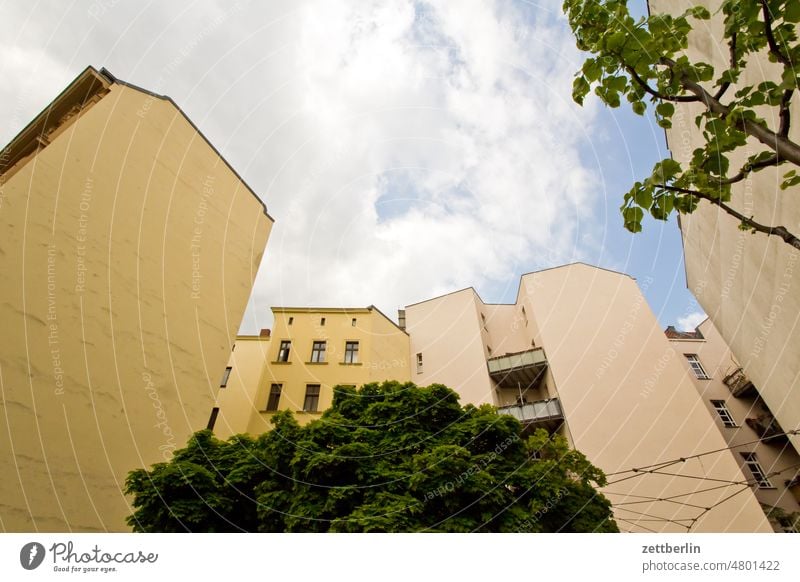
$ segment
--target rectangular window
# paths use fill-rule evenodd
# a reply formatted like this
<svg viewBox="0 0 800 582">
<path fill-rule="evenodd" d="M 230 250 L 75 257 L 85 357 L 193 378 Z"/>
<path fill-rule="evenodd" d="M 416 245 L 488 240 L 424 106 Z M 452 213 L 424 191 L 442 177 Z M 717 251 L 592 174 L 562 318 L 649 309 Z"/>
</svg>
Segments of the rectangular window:
<svg viewBox="0 0 800 582">
<path fill-rule="evenodd" d="M 265 410 L 269 412 L 273 412 L 278 410 L 282 387 L 281 384 L 272 383 L 271 386 L 269 395 Z"/>
<path fill-rule="evenodd" d="M 684 354 L 688 361 L 691 368 L 695 375 L 699 379 L 711 379 L 706 373 L 696 354 Z"/>
<path fill-rule="evenodd" d="M 358 362 L 359 341 L 347 341 L 345 346 L 344 363 L 349 364 L 354 364 Z"/>
<path fill-rule="evenodd" d="M 213 407 L 211 413 L 207 426 L 207 429 L 213 431 L 217 418 L 219 412 L 219 408 L 217 407 Z"/>
<path fill-rule="evenodd" d="M 351 322 L 351 326 L 356 328 L 357 320 L 356 318 L 352 318 Z"/>
<path fill-rule="evenodd" d="M 325 326 L 326 320 L 325 316 L 324 318 L 323 316 L 320 321 L 320 326 Z"/>
<path fill-rule="evenodd" d="M 741 454 L 749 471 L 751 472 L 759 489 L 770 489 L 774 488 L 757 459 L 755 453 L 751 453 L 742 452 Z"/>
<path fill-rule="evenodd" d="M 724 427 L 738 427 L 735 421 L 723 400 L 711 400 L 712 405 L 718 414 L 723 423 Z"/>
<path fill-rule="evenodd" d="M 288 325 L 290 325 L 290 327 L 293 323 L 293 319 L 294 319 L 293 317 L 289 317 L 288 320 Z"/>
<path fill-rule="evenodd" d="M 319 404 L 320 386 L 319 384 L 309 384 L 306 388 L 303 410 L 307 412 L 317 412 Z"/>
<path fill-rule="evenodd" d="M 423 357 L 422 353 L 417 353 L 416 356 L 416 363 L 417 373 L 420 374 L 423 372 Z"/>
<path fill-rule="evenodd" d="M 316 363 L 320 363 L 325 362 L 326 341 L 314 341 L 312 347 L 311 362 Z"/>
<path fill-rule="evenodd" d="M 279 362 L 288 362 L 290 353 L 291 344 L 291 340 L 284 340 L 280 342 L 280 345 L 277 360 Z"/>
<path fill-rule="evenodd" d="M 226 368 L 222 378 L 220 385 L 221 388 L 225 388 L 228 382 L 232 369 L 230 366 Z"/>
</svg>

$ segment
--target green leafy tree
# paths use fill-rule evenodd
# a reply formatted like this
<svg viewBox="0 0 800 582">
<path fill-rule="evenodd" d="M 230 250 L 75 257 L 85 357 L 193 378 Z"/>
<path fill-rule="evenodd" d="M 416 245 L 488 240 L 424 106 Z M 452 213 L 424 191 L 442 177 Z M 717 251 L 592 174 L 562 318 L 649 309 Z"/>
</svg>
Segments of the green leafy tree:
<svg viewBox="0 0 800 582">
<path fill-rule="evenodd" d="M 171 461 L 129 473 L 126 492 L 133 496 L 134 513 L 127 520 L 135 532 L 231 531 L 296 532 L 420 532 L 617 531 L 608 500 L 594 489 L 605 484 L 605 476 L 579 452 L 570 449 L 564 439 L 541 430 L 527 436 L 516 418 L 497 414 L 491 406 L 460 406 L 457 394 L 441 384 L 422 388 L 410 383 L 389 382 L 355 387 L 337 387 L 332 407 L 318 419 L 301 428 L 288 411 L 274 415 L 274 429 L 256 438 L 240 435 L 223 442 L 206 430 L 196 433 Z"/>
<path fill-rule="evenodd" d="M 781 190 L 800 183 L 800 146 L 790 139 L 791 105 L 796 99 L 800 69 L 800 46 L 797 33 L 800 20 L 799 0 L 720 0 L 718 5 L 724 28 L 723 46 L 727 45 L 728 65 L 720 71 L 705 62 L 691 62 L 684 52 L 694 26 L 713 17 L 705 7 L 695 6 L 678 15 L 656 14 L 634 19 L 629 12 L 626 0 L 565 0 L 563 6 L 576 37 L 578 48 L 591 54 L 575 77 L 572 98 L 581 105 L 591 89 L 607 106 L 618 107 L 624 98 L 640 116 L 653 105 L 658 124 L 669 129 L 676 103 L 696 103 L 702 111 L 695 121 L 704 138 L 705 146 L 695 149 L 688 164 L 666 158 L 655 165 L 651 176 L 633 186 L 625 195 L 621 209 L 626 229 L 639 232 L 645 212 L 662 221 L 674 211 L 691 214 L 703 199 L 738 219 L 742 229 L 778 236 L 795 248 L 800 248 L 800 239 L 784 227 L 760 224 L 729 205 L 732 185 L 745 180 L 750 174 L 768 167 L 783 166 Z M 774 77 L 752 86 L 742 83 L 741 76 L 749 61 L 759 58 L 778 65 L 764 72 L 778 71 Z M 739 167 L 731 167 L 731 153 L 755 141 L 762 146 Z"/>
</svg>

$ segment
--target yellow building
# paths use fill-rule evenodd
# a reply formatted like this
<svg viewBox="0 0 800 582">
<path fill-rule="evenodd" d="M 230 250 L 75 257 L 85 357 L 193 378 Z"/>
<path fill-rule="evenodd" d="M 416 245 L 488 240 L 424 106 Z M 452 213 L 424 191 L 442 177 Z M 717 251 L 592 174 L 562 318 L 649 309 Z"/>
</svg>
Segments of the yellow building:
<svg viewBox="0 0 800 582">
<path fill-rule="evenodd" d="M 87 531 L 128 530 L 123 519 L 132 512 L 122 491 L 128 471 L 170 458 L 173 450 L 183 446 L 191 433 L 206 426 L 273 222 L 261 201 L 171 100 L 117 80 L 107 70 L 86 69 L 0 153 L 0 226 L 2 230 L 0 304 L 0 409 L 0 531 Z"/>
<path fill-rule="evenodd" d="M 388 380 L 409 381 L 409 336 L 374 306 L 364 308 L 301 308 L 273 307 L 274 323 L 272 331 L 263 329 L 260 336 L 238 336 L 221 384 L 217 407 L 219 412 L 213 429 L 221 439 L 239 433 L 259 434 L 271 429 L 270 418 L 276 411 L 287 410 L 295 412 L 298 422 L 304 424 L 317 417 L 332 404 L 334 387 L 338 385 L 360 386 L 366 383 Z"/>
</svg>

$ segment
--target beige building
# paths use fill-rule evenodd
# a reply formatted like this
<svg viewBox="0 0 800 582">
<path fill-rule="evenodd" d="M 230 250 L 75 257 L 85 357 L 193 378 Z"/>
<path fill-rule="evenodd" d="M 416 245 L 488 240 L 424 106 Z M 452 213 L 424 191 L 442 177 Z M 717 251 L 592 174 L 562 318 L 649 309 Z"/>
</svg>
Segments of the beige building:
<svg viewBox="0 0 800 582">
<path fill-rule="evenodd" d="M 744 232 L 738 229 L 738 221 L 709 204 L 701 203 L 695 212 L 680 218 L 688 285 L 782 426 L 788 430 L 800 428 L 800 252 L 777 237 Z M 753 174 L 746 180 L 735 185 L 729 205 L 764 225 L 783 225 L 797 235 L 800 230 L 800 186 L 782 192 L 778 186 L 790 164 L 779 169 L 769 168 Z M 691 60 L 710 63 L 718 73 L 726 69 L 730 49 L 722 43 L 722 16 L 717 14 L 710 22 L 703 22 L 690 36 L 688 55 Z M 674 159 L 685 163 L 704 140 L 693 121 L 702 108 L 696 104 L 677 104 L 672 128 L 666 131 L 669 148 Z M 780 78 L 780 70 L 776 64 L 753 58 L 741 76 L 740 85 L 749 85 Z M 714 0 L 648 0 L 652 13 L 679 13 L 691 6 L 703 4 L 714 11 L 720 3 Z M 800 106 L 795 93 L 791 105 L 792 123 L 788 138 L 800 141 Z M 741 153 L 731 156 L 731 169 L 742 167 L 747 156 L 764 148 L 752 139 Z M 763 115 L 771 126 L 778 127 L 775 110 L 764 110 Z M 795 448 L 800 450 L 800 436 L 791 436 Z M 738 89 L 734 86 L 727 91 L 732 94 Z"/>
<path fill-rule="evenodd" d="M 261 434 L 271 428 L 270 418 L 276 411 L 291 410 L 302 425 L 317 417 L 332 404 L 334 387 L 338 385 L 360 386 L 367 383 L 394 380 L 404 382 L 409 380 L 409 339 L 407 334 L 374 306 L 364 308 L 301 308 L 273 307 L 274 321 L 272 330 L 262 330 L 261 336 L 239 336 L 230 357 L 218 397 L 216 421 L 212 428 L 221 439 L 239 433 Z"/>
<path fill-rule="evenodd" d="M 0 260 L 0 319 L 4 324 L 0 342 L 0 531 L 128 531 L 123 519 L 132 512 L 122 492 L 128 471 L 168 459 L 193 432 L 206 426 L 273 222 L 260 200 L 171 100 L 117 80 L 107 71 L 87 68 L 0 153 L 0 227 L 4 231 Z"/>
<path fill-rule="evenodd" d="M 687 373 L 686 363 L 675 357 L 676 352 L 663 333 L 635 281 L 629 276 L 579 263 L 523 275 L 514 305 L 485 304 L 472 287 L 408 306 L 403 314 L 411 342 L 411 380 L 421 386 L 440 381 L 461 393 L 463 403 L 490 403 L 533 428 L 540 427 L 562 434 L 610 477 L 604 492 L 614 506 L 615 518 L 624 532 L 767 532 L 772 530 L 740 466 Z"/>
<path fill-rule="evenodd" d="M 800 527 L 800 457 L 752 383 L 743 375 L 741 367 L 710 320 L 706 319 L 694 332 L 677 332 L 671 327 L 665 332 L 678 354 L 704 403 L 715 418 L 716 424 L 748 479 L 753 484 L 756 497 L 767 514 L 774 529 L 779 532 L 796 532 Z"/>
</svg>

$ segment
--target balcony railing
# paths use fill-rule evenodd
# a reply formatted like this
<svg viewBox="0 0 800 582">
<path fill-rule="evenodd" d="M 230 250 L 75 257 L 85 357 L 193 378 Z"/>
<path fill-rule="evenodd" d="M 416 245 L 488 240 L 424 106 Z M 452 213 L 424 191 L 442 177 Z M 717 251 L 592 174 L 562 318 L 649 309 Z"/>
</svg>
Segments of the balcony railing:
<svg viewBox="0 0 800 582">
<path fill-rule="evenodd" d="M 513 416 L 525 425 L 532 426 L 542 426 L 551 430 L 555 428 L 563 422 L 564 418 L 560 403 L 557 398 L 531 402 L 497 408 L 497 413 Z"/>
<path fill-rule="evenodd" d="M 493 380 L 502 388 L 529 388 L 541 378 L 542 372 L 548 367 L 543 348 L 535 348 L 530 350 L 490 358 L 487 362 L 489 373 Z"/>
<path fill-rule="evenodd" d="M 756 417 L 744 419 L 747 425 L 755 431 L 759 438 L 766 442 L 785 442 L 788 438 L 775 418 L 770 414 L 763 414 Z"/>
<path fill-rule="evenodd" d="M 740 367 L 733 372 L 724 378 L 723 381 L 729 388 L 735 398 L 756 396 L 757 392 L 753 384 Z"/>
</svg>

